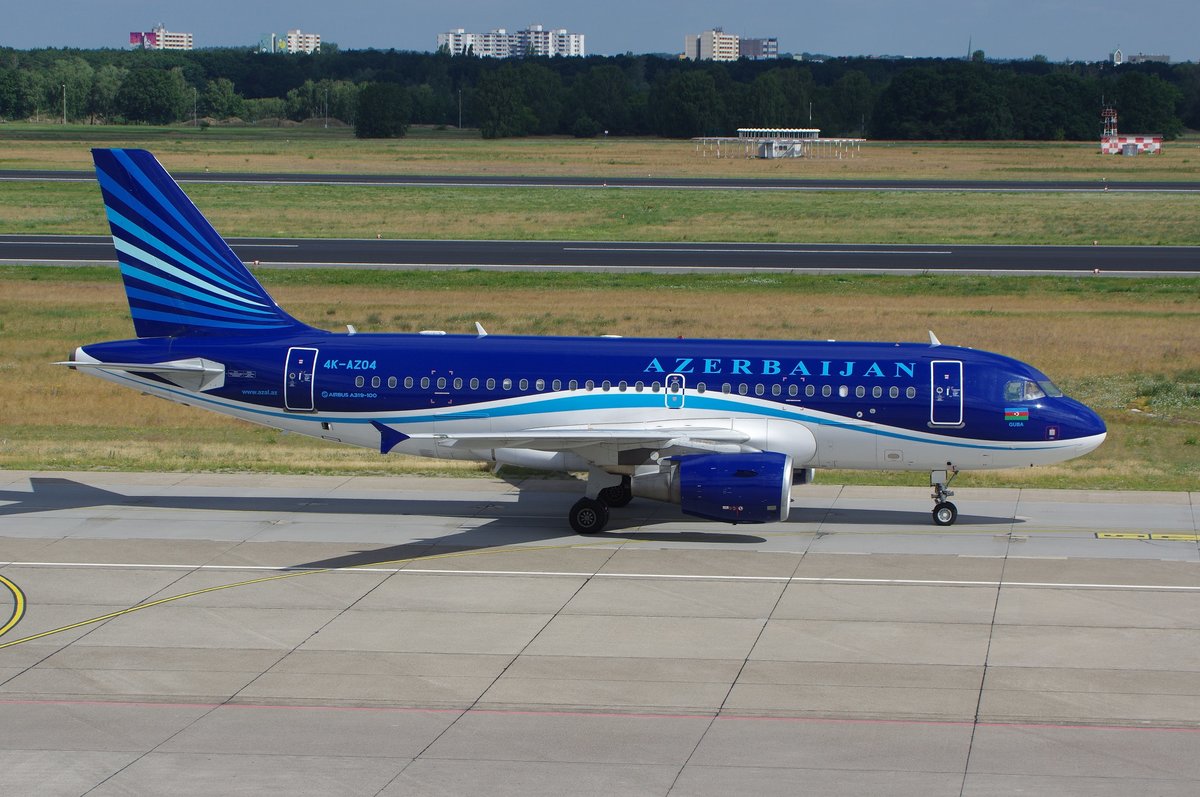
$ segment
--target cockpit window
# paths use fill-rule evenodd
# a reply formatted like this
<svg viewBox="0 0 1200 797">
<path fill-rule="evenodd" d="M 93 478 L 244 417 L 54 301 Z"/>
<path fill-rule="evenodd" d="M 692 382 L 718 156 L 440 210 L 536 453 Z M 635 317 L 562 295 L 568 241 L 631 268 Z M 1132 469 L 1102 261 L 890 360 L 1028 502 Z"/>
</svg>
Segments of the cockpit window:
<svg viewBox="0 0 1200 797">
<path fill-rule="evenodd" d="M 1012 380 L 1006 383 L 1004 393 L 1004 400 L 1010 402 L 1031 401 L 1046 397 L 1047 395 L 1056 396 L 1061 396 L 1062 392 L 1052 383 L 1048 381 L 1035 382 L 1031 380 Z"/>
<path fill-rule="evenodd" d="M 1062 397 L 1064 394 L 1054 383 L 1048 380 L 1041 380 L 1038 384 L 1047 396 L 1054 397 Z"/>
</svg>

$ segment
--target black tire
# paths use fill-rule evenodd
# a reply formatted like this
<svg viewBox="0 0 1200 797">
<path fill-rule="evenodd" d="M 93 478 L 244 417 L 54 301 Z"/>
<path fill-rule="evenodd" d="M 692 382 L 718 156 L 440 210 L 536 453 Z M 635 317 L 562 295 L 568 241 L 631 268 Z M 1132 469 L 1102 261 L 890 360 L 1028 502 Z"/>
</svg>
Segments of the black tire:
<svg viewBox="0 0 1200 797">
<path fill-rule="evenodd" d="M 620 485 L 615 486 L 602 489 L 599 494 L 599 498 L 610 508 L 621 508 L 628 505 L 631 501 L 633 497 L 631 486 L 631 481 L 629 477 L 623 477 Z"/>
<path fill-rule="evenodd" d="M 604 502 L 587 498 L 582 498 L 573 505 L 569 513 L 569 521 L 572 528 L 578 534 L 586 535 L 599 533 L 603 530 L 609 519 L 608 507 Z"/>
<path fill-rule="evenodd" d="M 940 502 L 933 508 L 932 515 L 934 524 L 938 526 L 949 526 L 954 524 L 957 518 L 958 514 L 955 504 L 948 502 Z"/>
</svg>

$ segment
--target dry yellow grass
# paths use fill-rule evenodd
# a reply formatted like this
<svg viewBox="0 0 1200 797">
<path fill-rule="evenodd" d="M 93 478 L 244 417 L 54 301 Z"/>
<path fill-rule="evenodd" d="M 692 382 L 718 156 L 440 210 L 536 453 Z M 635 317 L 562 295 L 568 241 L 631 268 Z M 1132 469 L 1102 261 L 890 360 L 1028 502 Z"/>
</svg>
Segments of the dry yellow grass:
<svg viewBox="0 0 1200 797">
<path fill-rule="evenodd" d="M 808 177 L 815 178 L 959 179 L 1200 180 L 1200 145 L 1194 139 L 1167 143 L 1161 155 L 1130 158 L 1100 155 L 1097 142 L 1044 143 L 1040 142 L 867 142 L 855 158 L 763 160 L 704 157 L 691 141 L 652 139 L 601 139 L 535 138 L 486 141 L 471 137 L 416 131 L 406 140 L 360 141 L 345 131 L 336 136 L 323 131 L 289 130 L 201 131 L 79 127 L 77 138 L 58 132 L 54 141 L 7 138 L 0 129 L 0 168 L 89 169 L 92 145 L 150 147 L 169 169 L 180 171 L 237 171 L 417 174 L 642 176 Z"/>
<path fill-rule="evenodd" d="M 474 319 L 482 319 L 491 333 L 613 334 L 751 338 L 921 340 L 930 327 L 947 343 L 1001 351 L 1039 366 L 1053 378 L 1082 389 L 1111 377 L 1200 370 L 1200 299 L 1129 294 L 1090 296 L 1051 295 L 957 296 L 950 302 L 933 295 L 900 296 L 868 291 L 807 295 L 774 285 L 768 276 L 756 287 L 724 298 L 710 290 L 692 290 L 681 276 L 676 286 L 654 290 L 527 288 L 503 289 L 406 289 L 400 274 L 394 287 L 281 285 L 271 291 L 278 301 L 301 319 L 333 330 L 351 322 L 363 331 L 441 328 L 453 332 L 472 332 Z M 4 345 L 0 354 L 0 403 L 6 419 L 0 437 L 0 467 L 83 468 L 381 473 L 442 471 L 440 462 L 379 457 L 368 450 L 332 446 L 247 425 L 230 419 L 146 397 L 48 363 L 63 359 L 77 344 L 132 336 L 123 292 L 117 283 L 5 281 L 0 302 Z M 1195 425 L 1129 415 L 1123 406 L 1105 406 L 1106 416 L 1116 420 L 1109 443 L 1087 459 L 1040 471 L 975 475 L 970 484 L 1045 484 L 1104 485 L 1154 482 L 1180 488 L 1179 457 L 1192 449 L 1178 448 L 1200 431 Z M 482 472 L 478 466 L 461 466 L 461 473 Z"/>
</svg>

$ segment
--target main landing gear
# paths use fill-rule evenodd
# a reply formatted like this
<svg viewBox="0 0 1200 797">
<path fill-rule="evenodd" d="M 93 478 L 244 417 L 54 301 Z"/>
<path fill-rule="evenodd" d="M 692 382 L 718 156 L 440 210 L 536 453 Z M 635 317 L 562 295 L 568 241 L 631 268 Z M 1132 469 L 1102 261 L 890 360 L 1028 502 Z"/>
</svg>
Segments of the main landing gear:
<svg viewBox="0 0 1200 797">
<path fill-rule="evenodd" d="M 931 471 L 931 485 L 933 489 L 931 497 L 935 503 L 932 513 L 933 523 L 938 526 L 950 526 L 956 521 L 958 514 L 956 505 L 946 499 L 954 495 L 954 492 L 947 488 L 960 471 L 957 467 L 947 462 L 950 471 Z"/>
<path fill-rule="evenodd" d="M 602 532 L 609 519 L 609 508 L 622 508 L 629 504 L 633 496 L 630 477 L 622 476 L 619 484 L 600 489 L 595 498 L 584 497 L 575 503 L 569 511 L 569 521 L 572 528 L 578 534 L 594 534 Z"/>
</svg>

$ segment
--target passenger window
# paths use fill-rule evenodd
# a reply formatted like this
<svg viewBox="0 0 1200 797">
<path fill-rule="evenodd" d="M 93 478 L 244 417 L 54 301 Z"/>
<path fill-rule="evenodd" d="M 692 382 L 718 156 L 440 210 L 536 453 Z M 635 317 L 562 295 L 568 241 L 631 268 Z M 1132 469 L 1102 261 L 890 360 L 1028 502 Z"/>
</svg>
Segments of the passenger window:
<svg viewBox="0 0 1200 797">
<path fill-rule="evenodd" d="M 604 380 L 601 387 L 603 391 L 609 391 L 611 388 L 611 382 L 608 380 Z"/>
<path fill-rule="evenodd" d="M 486 381 L 486 389 L 489 391 L 495 390 L 496 382 L 495 378 L 488 378 Z"/>
<path fill-rule="evenodd" d="M 906 390 L 906 396 L 908 399 L 912 399 L 916 397 L 917 391 L 915 387 L 910 386 Z"/>
<path fill-rule="evenodd" d="M 470 389 L 474 391 L 479 388 L 479 378 L 471 378 L 469 384 Z"/>
<path fill-rule="evenodd" d="M 381 384 L 381 378 L 378 376 L 373 376 L 371 380 L 371 387 L 375 389 L 379 388 Z"/>
<path fill-rule="evenodd" d="M 578 381 L 573 379 L 569 381 L 568 390 L 574 391 L 578 389 Z"/>
<path fill-rule="evenodd" d="M 755 386 L 755 394 L 758 396 L 762 396 L 765 392 L 765 388 L 763 384 L 760 383 Z"/>
<path fill-rule="evenodd" d="M 626 381 L 621 381 L 618 385 L 618 390 L 621 392 L 626 392 L 628 386 Z"/>
<path fill-rule="evenodd" d="M 822 386 L 821 393 L 823 397 L 827 398 L 832 395 L 832 388 L 830 384 L 826 384 Z"/>
<path fill-rule="evenodd" d="M 398 379 L 394 376 L 389 376 L 387 384 L 389 389 L 395 389 L 398 384 Z"/>
<path fill-rule="evenodd" d="M 858 385 L 860 386 L 856 386 L 855 391 L 856 398 L 864 398 L 866 392 L 864 386 Z"/>
<path fill-rule="evenodd" d="M 439 377 L 437 380 L 437 390 L 445 390 L 447 383 L 446 377 Z"/>
<path fill-rule="evenodd" d="M 404 385 L 405 389 L 412 389 L 414 384 L 413 377 L 407 375 L 404 379 Z"/>
<path fill-rule="evenodd" d="M 527 391 L 529 384 L 529 380 L 522 378 L 524 379 L 519 380 L 519 389 L 522 391 Z"/>
<path fill-rule="evenodd" d="M 722 388 L 722 393 L 728 395 L 731 391 L 731 383 L 723 383 Z"/>
<path fill-rule="evenodd" d="M 849 390 L 847 386 L 841 385 L 838 390 L 839 397 L 846 398 L 849 394 Z"/>
<path fill-rule="evenodd" d="M 899 390 L 898 386 L 890 386 L 888 395 L 890 399 L 895 399 L 899 397 Z"/>
<path fill-rule="evenodd" d="M 356 387 L 361 388 L 365 385 L 365 381 L 364 377 L 360 375 L 356 377 L 354 383 Z"/>
<path fill-rule="evenodd" d="M 426 376 L 421 378 L 420 383 L 420 387 L 423 389 L 428 389 L 430 386 L 430 378 Z"/>
<path fill-rule="evenodd" d="M 590 391 L 594 389 L 595 385 L 594 380 L 587 380 L 585 383 L 585 390 Z"/>
<path fill-rule="evenodd" d="M 812 384 L 808 384 L 805 389 L 805 393 L 806 397 L 813 397 L 815 394 L 815 386 Z"/>
<path fill-rule="evenodd" d="M 745 383 L 740 383 L 738 387 L 738 393 L 743 396 L 748 394 L 748 385 Z"/>
<path fill-rule="evenodd" d="M 541 391 L 545 389 L 545 379 L 536 379 L 535 386 L 536 390 Z"/>
<path fill-rule="evenodd" d="M 789 397 L 796 397 L 799 392 L 799 386 L 794 383 L 789 385 L 788 392 Z"/>
<path fill-rule="evenodd" d="M 659 382 L 655 381 L 651 383 L 651 390 L 655 393 L 659 392 L 661 387 Z"/>
<path fill-rule="evenodd" d="M 782 391 L 782 386 L 777 383 L 772 386 L 771 391 L 773 396 L 780 396 Z"/>
<path fill-rule="evenodd" d="M 878 385 L 872 387 L 872 398 L 878 399 L 882 397 L 883 391 L 882 387 Z"/>
<path fill-rule="evenodd" d="M 703 394 L 706 390 L 706 384 L 703 382 L 701 382 L 696 385 L 697 393 Z"/>
<path fill-rule="evenodd" d="M 462 378 L 458 378 L 456 377 L 453 381 L 453 390 L 462 390 L 463 382 Z"/>
<path fill-rule="evenodd" d="M 501 383 L 502 389 L 507 391 L 512 389 L 513 383 L 511 378 L 504 378 Z"/>
<path fill-rule="evenodd" d="M 635 385 L 635 391 L 641 393 L 644 389 L 644 382 L 638 381 Z"/>
<path fill-rule="evenodd" d="M 559 379 L 554 379 L 552 385 L 552 390 L 556 392 L 561 390 L 562 386 L 562 381 Z"/>
</svg>

